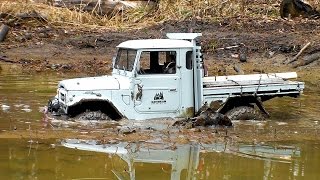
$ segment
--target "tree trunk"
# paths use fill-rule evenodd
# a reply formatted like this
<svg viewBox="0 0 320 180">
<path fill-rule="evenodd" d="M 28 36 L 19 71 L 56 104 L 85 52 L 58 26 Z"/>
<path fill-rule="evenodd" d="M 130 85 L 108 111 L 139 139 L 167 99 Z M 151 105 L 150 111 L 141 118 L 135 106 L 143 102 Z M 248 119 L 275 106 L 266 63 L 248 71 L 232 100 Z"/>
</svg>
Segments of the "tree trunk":
<svg viewBox="0 0 320 180">
<path fill-rule="evenodd" d="M 295 68 L 299 67 L 300 66 L 304 66 L 309 64 L 319 59 L 320 59 L 320 52 L 316 53 L 315 53 L 304 57 L 302 62 L 299 63 L 293 66 Z"/>
<path fill-rule="evenodd" d="M 59 7 L 66 7 L 70 9 L 74 9 L 82 11 L 92 12 L 103 15 L 112 13 L 114 10 L 118 11 L 126 9 L 135 8 L 145 7 L 150 8 L 154 7 L 156 4 L 156 2 L 151 0 L 142 0 L 138 1 L 128 0 L 80 0 L 54 0 L 52 5 Z"/>
</svg>

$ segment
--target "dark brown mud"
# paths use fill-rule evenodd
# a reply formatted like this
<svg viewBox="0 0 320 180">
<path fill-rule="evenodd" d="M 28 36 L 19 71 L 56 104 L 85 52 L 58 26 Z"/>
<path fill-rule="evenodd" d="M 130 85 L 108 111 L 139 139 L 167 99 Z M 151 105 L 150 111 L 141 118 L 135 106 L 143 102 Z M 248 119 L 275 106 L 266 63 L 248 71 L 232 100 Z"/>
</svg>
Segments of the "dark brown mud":
<svg viewBox="0 0 320 180">
<path fill-rule="evenodd" d="M 188 32 L 191 27 L 194 32 L 200 32 L 204 35 L 200 40 L 204 57 L 209 67 L 209 72 L 224 74 L 236 73 L 233 69 L 233 63 L 240 63 L 238 59 L 240 48 L 245 48 L 244 51 L 249 64 L 253 64 L 257 63 L 265 65 L 262 69 L 255 69 L 255 71 L 268 71 L 268 67 L 271 68 L 281 66 L 285 68 L 293 66 L 282 64 L 296 55 L 299 51 L 307 42 L 311 42 L 311 47 L 306 50 L 303 54 L 314 53 L 320 50 L 319 46 L 320 40 L 320 25 L 319 21 L 300 19 L 302 20 L 290 21 L 279 19 L 268 20 L 264 19 L 248 19 L 247 18 L 228 18 L 217 21 L 194 20 L 188 21 L 167 21 L 160 24 L 139 29 L 117 31 L 108 29 L 86 29 L 67 27 L 56 27 L 45 24 L 39 24 L 36 26 L 30 26 L 27 24 L 22 24 L 11 28 L 9 34 L 4 42 L 0 44 L 0 57 L 16 62 L 22 71 L 27 72 L 55 71 L 80 72 L 85 72 L 93 74 L 104 74 L 110 72 L 111 68 L 111 61 L 112 57 L 115 53 L 115 47 L 120 43 L 126 40 L 133 39 L 158 38 L 165 38 L 165 34 L 169 32 Z M 319 60 L 308 66 L 319 67 Z M 243 68 L 244 73 L 248 72 L 247 68 Z"/>
</svg>

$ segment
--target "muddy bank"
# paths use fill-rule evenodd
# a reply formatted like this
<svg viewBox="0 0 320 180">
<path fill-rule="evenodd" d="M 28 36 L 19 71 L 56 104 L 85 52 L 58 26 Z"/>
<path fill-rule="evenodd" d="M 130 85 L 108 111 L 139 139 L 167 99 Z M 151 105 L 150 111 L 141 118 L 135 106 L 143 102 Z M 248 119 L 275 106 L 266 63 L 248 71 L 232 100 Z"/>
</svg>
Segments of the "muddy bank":
<svg viewBox="0 0 320 180">
<path fill-rule="evenodd" d="M 293 67 L 295 63 L 288 65 L 284 63 L 294 57 L 308 41 L 312 43 L 311 47 L 306 50 L 304 54 L 314 53 L 319 51 L 320 39 L 318 35 L 320 32 L 320 22 L 311 20 L 304 20 L 288 21 L 280 19 L 271 20 L 257 19 L 227 18 L 216 22 L 201 20 L 183 21 L 179 22 L 173 21 L 168 21 L 141 29 L 116 30 L 91 28 L 93 29 L 85 29 L 70 27 L 55 27 L 48 24 L 38 24 L 35 26 L 31 26 L 26 23 L 11 27 L 10 31 L 4 42 L 0 43 L 0 50 L 1 64 L 14 64 L 25 72 L 57 71 L 78 72 L 85 72 L 95 74 L 105 74 L 111 71 L 111 61 L 112 57 L 115 53 L 115 47 L 120 43 L 126 40 L 132 39 L 153 38 L 165 38 L 165 34 L 169 32 L 188 32 L 191 28 L 195 32 L 202 32 L 203 36 L 201 40 L 202 49 L 205 59 L 209 65 L 209 70 L 214 74 L 236 74 L 233 68 L 234 63 L 239 63 L 239 51 L 244 50 L 247 61 L 254 65 L 263 63 L 260 69 L 242 69 L 246 73 L 252 71 L 264 71 L 269 72 L 268 67 L 274 68 L 275 67 Z M 307 66 L 315 67 L 319 67 L 319 61 L 316 61 Z M 247 63 L 241 63 L 245 67 Z"/>
</svg>

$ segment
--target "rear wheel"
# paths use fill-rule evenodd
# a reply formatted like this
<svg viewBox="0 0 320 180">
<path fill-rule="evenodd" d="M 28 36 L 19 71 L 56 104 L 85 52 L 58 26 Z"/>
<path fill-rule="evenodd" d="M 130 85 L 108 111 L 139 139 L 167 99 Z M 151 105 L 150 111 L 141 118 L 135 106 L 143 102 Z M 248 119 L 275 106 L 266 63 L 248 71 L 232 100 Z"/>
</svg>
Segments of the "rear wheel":
<svg viewBox="0 0 320 180">
<path fill-rule="evenodd" d="M 245 106 L 239 106 L 230 110 L 226 113 L 225 114 L 229 119 L 234 120 L 264 120 L 265 118 L 265 116 L 261 113 L 262 112 L 253 108 L 255 107 Z"/>
<path fill-rule="evenodd" d="M 106 114 L 100 111 L 89 111 L 81 113 L 74 118 L 77 120 L 93 120 L 97 121 L 104 120 L 111 120 L 111 118 Z"/>
</svg>

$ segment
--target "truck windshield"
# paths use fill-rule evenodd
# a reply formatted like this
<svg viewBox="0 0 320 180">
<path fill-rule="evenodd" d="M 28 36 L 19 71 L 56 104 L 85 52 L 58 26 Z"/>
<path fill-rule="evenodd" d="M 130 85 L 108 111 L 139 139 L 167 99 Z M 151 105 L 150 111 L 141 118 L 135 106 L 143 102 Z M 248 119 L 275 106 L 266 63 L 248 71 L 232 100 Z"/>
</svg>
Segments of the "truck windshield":
<svg viewBox="0 0 320 180">
<path fill-rule="evenodd" d="M 119 49 L 117 55 L 115 62 L 114 68 L 127 71 L 132 71 L 133 69 L 134 64 L 137 51 L 132 49 Z"/>
</svg>

